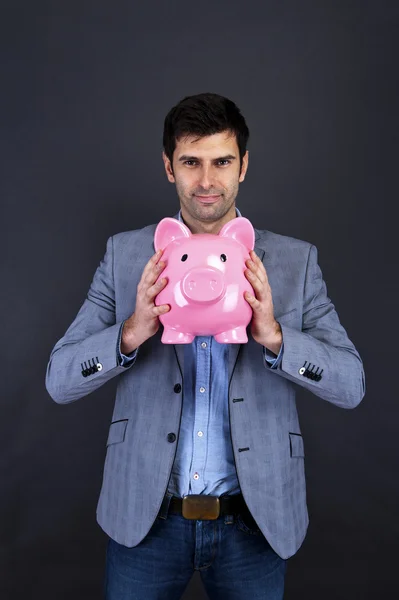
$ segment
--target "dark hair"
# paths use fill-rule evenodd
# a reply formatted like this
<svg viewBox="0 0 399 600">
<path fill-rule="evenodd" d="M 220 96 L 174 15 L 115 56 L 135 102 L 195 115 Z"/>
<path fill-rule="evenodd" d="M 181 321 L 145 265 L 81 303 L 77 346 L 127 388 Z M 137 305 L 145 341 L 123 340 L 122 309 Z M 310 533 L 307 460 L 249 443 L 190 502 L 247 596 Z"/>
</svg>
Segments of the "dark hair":
<svg viewBox="0 0 399 600">
<path fill-rule="evenodd" d="M 239 150 L 241 173 L 242 161 L 249 137 L 249 130 L 242 114 L 234 102 L 220 95 L 211 93 L 202 93 L 184 98 L 170 110 L 164 121 L 163 144 L 164 152 L 172 164 L 172 160 L 177 141 L 183 137 L 190 135 L 195 135 L 199 138 L 227 131 L 235 134 Z"/>
</svg>

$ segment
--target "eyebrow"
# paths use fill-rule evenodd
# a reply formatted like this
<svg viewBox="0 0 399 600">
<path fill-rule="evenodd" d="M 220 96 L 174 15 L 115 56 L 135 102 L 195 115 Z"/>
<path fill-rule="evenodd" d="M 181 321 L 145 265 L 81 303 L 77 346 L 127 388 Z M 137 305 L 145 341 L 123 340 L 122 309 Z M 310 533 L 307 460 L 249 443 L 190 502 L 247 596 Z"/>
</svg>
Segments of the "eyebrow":
<svg viewBox="0 0 399 600">
<path fill-rule="evenodd" d="M 195 160 L 197 161 L 202 160 L 195 156 L 183 155 L 179 157 L 178 161 L 181 162 L 189 160 L 191 161 Z M 215 161 L 226 160 L 233 160 L 237 157 L 235 156 L 230 154 L 225 156 L 224 156 L 214 159 Z"/>
</svg>

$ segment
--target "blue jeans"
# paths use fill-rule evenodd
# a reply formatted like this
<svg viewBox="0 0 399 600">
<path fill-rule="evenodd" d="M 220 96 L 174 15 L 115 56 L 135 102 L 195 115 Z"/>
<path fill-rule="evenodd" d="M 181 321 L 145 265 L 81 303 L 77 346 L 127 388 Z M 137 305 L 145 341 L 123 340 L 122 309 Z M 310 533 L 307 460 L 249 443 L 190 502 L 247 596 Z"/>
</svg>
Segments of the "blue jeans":
<svg viewBox="0 0 399 600">
<path fill-rule="evenodd" d="M 233 515 L 224 515 L 215 520 L 189 520 L 178 514 L 167 514 L 167 506 L 159 514 L 146 537 L 135 547 L 129 548 L 119 544 L 110 538 L 107 545 L 104 590 L 106 600 L 180 600 L 195 570 L 199 571 L 203 583 L 210 600 L 283 600 L 286 561 L 275 553 L 257 526 L 249 512 Z"/>
</svg>

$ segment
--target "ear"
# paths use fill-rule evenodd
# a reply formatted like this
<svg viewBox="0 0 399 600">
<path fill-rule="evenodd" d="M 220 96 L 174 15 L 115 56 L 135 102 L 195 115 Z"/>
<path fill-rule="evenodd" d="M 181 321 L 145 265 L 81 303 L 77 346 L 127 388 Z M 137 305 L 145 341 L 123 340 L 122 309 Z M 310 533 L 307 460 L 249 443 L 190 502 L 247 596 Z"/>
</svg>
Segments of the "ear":
<svg viewBox="0 0 399 600">
<path fill-rule="evenodd" d="M 219 233 L 220 237 L 232 238 L 236 240 L 242 244 L 250 250 L 254 250 L 255 234 L 253 227 L 251 223 L 247 218 L 243 217 L 236 217 L 231 220 L 223 226 Z"/>
<path fill-rule="evenodd" d="M 164 164 L 165 171 L 169 182 L 174 183 L 175 183 L 174 173 L 173 172 L 172 165 L 169 159 L 166 155 L 165 152 L 162 152 L 162 156 Z"/>
<path fill-rule="evenodd" d="M 190 231 L 184 223 L 176 219 L 167 217 L 160 221 L 156 228 L 154 236 L 154 246 L 156 251 L 161 248 L 164 249 L 168 244 L 176 239 L 183 238 L 188 238 L 192 235 Z"/>
</svg>

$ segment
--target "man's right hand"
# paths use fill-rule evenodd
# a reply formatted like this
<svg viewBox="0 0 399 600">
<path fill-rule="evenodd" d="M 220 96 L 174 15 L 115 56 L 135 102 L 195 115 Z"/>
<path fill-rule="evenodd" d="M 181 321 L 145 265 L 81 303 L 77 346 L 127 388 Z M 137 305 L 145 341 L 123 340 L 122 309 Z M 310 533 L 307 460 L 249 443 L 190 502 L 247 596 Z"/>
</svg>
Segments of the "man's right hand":
<svg viewBox="0 0 399 600">
<path fill-rule="evenodd" d="M 131 353 L 140 345 L 155 334 L 158 330 L 160 325 L 159 316 L 169 311 L 171 307 L 167 304 L 158 306 L 155 305 L 155 298 L 167 284 L 166 278 L 162 278 L 155 282 L 166 265 L 160 259 L 164 250 L 159 249 L 152 257 L 146 265 L 143 271 L 141 279 L 137 287 L 136 304 L 134 313 L 125 321 L 122 333 L 121 342 L 121 352 L 126 355 Z"/>
</svg>

